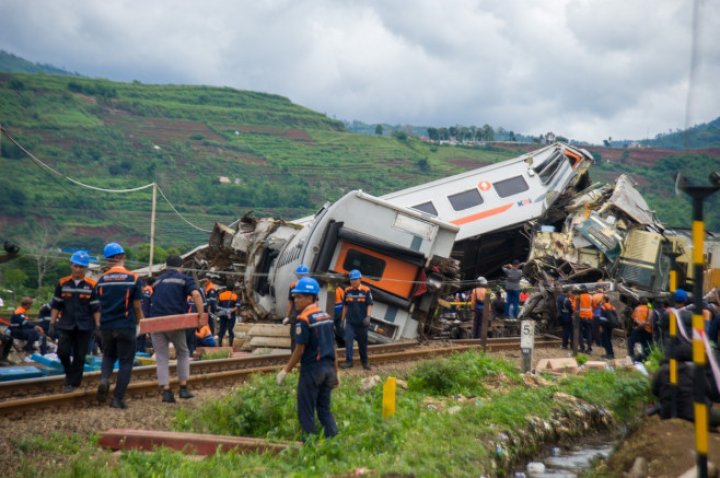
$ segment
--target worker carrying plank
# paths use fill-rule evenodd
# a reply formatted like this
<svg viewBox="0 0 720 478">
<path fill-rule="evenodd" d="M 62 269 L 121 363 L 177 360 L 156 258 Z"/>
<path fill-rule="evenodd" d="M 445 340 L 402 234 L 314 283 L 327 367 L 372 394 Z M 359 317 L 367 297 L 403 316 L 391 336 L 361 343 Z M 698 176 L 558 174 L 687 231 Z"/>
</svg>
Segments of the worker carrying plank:
<svg viewBox="0 0 720 478">
<path fill-rule="evenodd" d="M 203 300 L 193 278 L 183 273 L 182 258 L 176 255 L 169 255 L 166 261 L 166 271 L 154 282 L 154 290 L 151 300 L 151 317 L 155 317 L 182 314 L 187 311 L 187 296 L 191 297 L 198 312 L 198 321 L 200 325 L 206 325 Z M 157 361 L 157 374 L 162 393 L 162 402 L 169 403 L 174 403 L 175 399 L 170 386 L 169 373 L 169 356 L 168 351 L 169 343 L 173 343 L 176 352 L 178 380 L 180 384 L 179 397 L 183 399 L 190 399 L 194 395 L 187 389 L 187 381 L 190 373 L 189 362 L 189 352 L 185 329 L 151 332 L 151 338 Z"/>
</svg>

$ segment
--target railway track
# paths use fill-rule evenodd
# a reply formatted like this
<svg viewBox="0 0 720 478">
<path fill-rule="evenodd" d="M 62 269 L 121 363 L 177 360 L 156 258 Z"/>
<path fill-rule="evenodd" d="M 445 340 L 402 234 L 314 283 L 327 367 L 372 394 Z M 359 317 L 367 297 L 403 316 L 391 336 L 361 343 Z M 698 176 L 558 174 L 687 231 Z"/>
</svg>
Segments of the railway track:
<svg viewBox="0 0 720 478">
<path fill-rule="evenodd" d="M 57 393 L 62 387 L 64 376 L 59 376 L 22 380 L 0 384 L 0 414 L 11 414 L 26 412 L 48 407 L 81 406 L 95 403 L 95 395 L 100 372 L 85 373 L 83 388 L 67 393 Z M 287 362 L 290 354 L 278 354 L 255 357 L 246 357 L 220 360 L 191 362 L 191 375 L 188 381 L 191 385 L 210 384 L 217 386 L 231 386 L 243 382 L 249 376 L 256 373 L 272 373 Z M 395 363 L 428 359 L 480 348 L 482 344 L 480 339 L 461 340 L 444 342 L 447 346 L 424 346 L 415 342 L 397 343 L 369 346 L 369 357 L 372 364 Z M 132 398 L 138 398 L 159 396 L 154 366 L 134 367 L 132 380 L 125 396 Z M 487 351 L 519 350 L 519 337 L 487 339 Z M 558 347 L 561 342 L 556 336 L 536 337 L 535 348 Z M 339 349 L 339 357 L 344 357 L 344 349 Z M 173 378 L 172 384 L 178 384 Z"/>
</svg>

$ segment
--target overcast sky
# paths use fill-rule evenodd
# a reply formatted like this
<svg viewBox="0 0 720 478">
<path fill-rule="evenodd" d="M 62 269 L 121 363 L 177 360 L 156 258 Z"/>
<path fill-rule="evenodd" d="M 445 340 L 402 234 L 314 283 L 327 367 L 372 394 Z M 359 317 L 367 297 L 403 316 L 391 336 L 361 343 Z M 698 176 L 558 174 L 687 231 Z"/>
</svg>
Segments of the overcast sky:
<svg viewBox="0 0 720 478">
<path fill-rule="evenodd" d="M 697 29 L 692 28 L 694 3 L 689 0 L 414 0 L 403 1 L 319 0 L 0 0 L 0 48 L 35 62 L 47 63 L 86 75 L 128 81 L 226 86 L 285 95 L 296 103 L 342 120 L 438 126 L 487 124 L 533 135 L 551 131 L 574 139 L 600 142 L 606 137 L 640 139 L 720 117 L 720 1 L 700 0 Z M 693 36 L 696 40 L 696 66 L 691 68 Z"/>
</svg>

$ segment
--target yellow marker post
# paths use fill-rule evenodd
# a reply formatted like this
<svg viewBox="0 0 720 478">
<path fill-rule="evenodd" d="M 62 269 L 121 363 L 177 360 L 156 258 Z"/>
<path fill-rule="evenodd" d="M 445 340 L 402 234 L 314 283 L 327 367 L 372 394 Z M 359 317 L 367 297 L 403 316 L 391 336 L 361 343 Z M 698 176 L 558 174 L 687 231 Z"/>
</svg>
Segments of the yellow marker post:
<svg viewBox="0 0 720 478">
<path fill-rule="evenodd" d="M 396 377 L 388 377 L 383 386 L 382 415 L 385 420 L 395 415 L 396 401 Z"/>
</svg>

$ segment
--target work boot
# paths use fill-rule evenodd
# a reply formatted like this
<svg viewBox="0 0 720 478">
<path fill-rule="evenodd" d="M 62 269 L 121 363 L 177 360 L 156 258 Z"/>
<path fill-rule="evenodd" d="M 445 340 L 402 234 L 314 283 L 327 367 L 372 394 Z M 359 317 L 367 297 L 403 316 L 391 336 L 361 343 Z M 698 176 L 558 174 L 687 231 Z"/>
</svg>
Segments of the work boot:
<svg viewBox="0 0 720 478">
<path fill-rule="evenodd" d="M 111 408 L 122 409 L 127 409 L 127 404 L 122 400 L 115 397 L 113 397 L 110 406 Z"/>
<path fill-rule="evenodd" d="M 109 384 L 106 382 L 101 382 L 98 387 L 96 395 L 96 400 L 101 403 L 103 403 L 106 401 L 109 388 Z"/>
<path fill-rule="evenodd" d="M 353 366 L 353 362 L 344 362 L 339 365 L 339 368 L 346 369 L 352 368 Z"/>
<path fill-rule="evenodd" d="M 162 393 L 162 402 L 167 403 L 175 403 L 176 401 L 174 397 L 173 392 L 169 389 L 165 389 Z"/>
<path fill-rule="evenodd" d="M 70 393 L 76 390 L 77 387 L 75 387 L 71 385 L 64 385 L 63 389 L 63 393 Z"/>
<path fill-rule="evenodd" d="M 179 398 L 184 399 L 190 399 L 194 397 L 194 395 L 190 392 L 186 386 L 181 386 L 179 392 Z"/>
<path fill-rule="evenodd" d="M 363 369 L 366 370 L 371 370 L 371 366 L 367 363 L 363 363 L 362 366 Z"/>
</svg>

